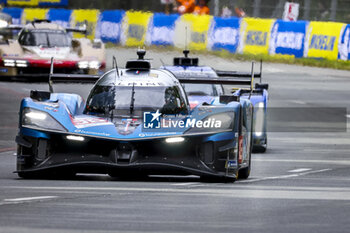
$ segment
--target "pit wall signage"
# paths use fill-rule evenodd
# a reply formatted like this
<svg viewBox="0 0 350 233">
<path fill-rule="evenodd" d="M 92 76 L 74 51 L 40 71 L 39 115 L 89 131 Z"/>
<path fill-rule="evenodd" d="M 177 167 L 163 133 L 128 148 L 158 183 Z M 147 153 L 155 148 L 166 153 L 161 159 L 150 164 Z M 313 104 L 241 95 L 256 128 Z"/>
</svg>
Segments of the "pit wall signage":
<svg viewBox="0 0 350 233">
<path fill-rule="evenodd" d="M 208 35 L 209 28 L 212 20 L 212 16 L 206 15 L 200 15 L 186 14 L 181 17 L 184 22 L 185 22 L 187 29 L 187 33 L 189 48 L 195 50 L 205 50 L 207 49 Z M 183 40 L 186 39 L 182 38 Z"/>
<path fill-rule="evenodd" d="M 72 26 L 79 27 L 86 25 L 87 27 L 87 38 L 91 39 L 95 39 L 96 28 L 99 17 L 100 11 L 96 10 L 88 10 L 83 9 L 79 10 L 74 10 L 72 13 L 72 17 L 71 22 L 72 20 Z M 80 33 L 73 33 L 74 38 L 84 38 L 85 36 L 84 34 Z"/>
<path fill-rule="evenodd" d="M 238 52 L 249 54 L 268 54 L 269 50 L 269 44 L 272 26 L 275 20 L 271 19 L 246 18 L 244 18 L 241 24 L 241 33 L 242 37 L 240 43 L 241 41 L 241 46 Z"/>
<path fill-rule="evenodd" d="M 305 56 L 313 58 L 326 58 L 330 60 L 334 60 L 338 59 L 339 50 L 338 49 L 339 41 L 344 24 L 340 23 L 326 22 L 310 22 L 310 23 L 307 35 L 308 41 L 307 47 L 305 49 Z"/>
<path fill-rule="evenodd" d="M 307 57 L 311 58 L 335 60 L 350 60 L 350 25 L 342 23 L 330 22 L 300 21 L 292 22 L 272 19 L 246 18 L 239 18 L 235 17 L 225 18 L 187 14 L 181 16 L 176 14 L 168 15 L 161 13 L 115 10 L 102 11 L 96 10 L 74 10 L 55 8 L 7 8 L 2 10 L 13 17 L 13 22 L 26 23 L 35 19 L 49 19 L 65 27 L 70 26 L 80 26 L 87 24 L 87 37 L 91 39 L 98 38 L 107 43 L 107 42 L 125 46 L 136 47 L 147 45 L 164 46 L 170 46 L 182 49 L 186 47 L 192 50 L 204 50 L 214 51 L 223 50 L 232 53 L 279 56 L 294 58 Z M 86 35 L 79 33 L 72 33 L 75 38 L 82 38 Z"/>
<path fill-rule="evenodd" d="M 152 13 L 148 13 L 137 11 L 127 11 L 124 18 L 123 27 L 126 30 L 123 30 L 123 36 L 122 34 L 123 41 L 126 46 L 143 46 L 145 43 L 146 38 L 146 34 L 148 30 L 148 26 L 151 18 L 152 17 Z"/>
<path fill-rule="evenodd" d="M 276 20 L 272 28 L 270 41 L 269 48 L 269 55 L 286 55 L 293 56 L 297 58 L 301 58 L 304 54 L 305 42 L 305 37 L 308 25 L 308 21 L 302 21 L 292 22 L 280 20 Z"/>
<path fill-rule="evenodd" d="M 6 1 L 0 1 L 10 6 L 68 6 L 68 0 L 4 0 Z"/>
<path fill-rule="evenodd" d="M 222 50 L 226 50 L 232 53 L 236 53 L 239 45 L 241 33 L 240 32 L 241 19 L 233 17 L 229 18 L 214 17 L 211 23 L 211 26 L 208 33 L 208 47 L 216 51 Z"/>
</svg>

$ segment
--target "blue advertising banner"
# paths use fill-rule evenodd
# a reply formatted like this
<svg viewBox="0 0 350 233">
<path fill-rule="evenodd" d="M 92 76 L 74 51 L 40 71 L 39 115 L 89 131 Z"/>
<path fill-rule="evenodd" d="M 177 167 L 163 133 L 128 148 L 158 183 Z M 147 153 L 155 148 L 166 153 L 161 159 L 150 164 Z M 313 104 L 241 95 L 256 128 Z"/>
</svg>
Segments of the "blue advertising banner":
<svg viewBox="0 0 350 233">
<path fill-rule="evenodd" d="M 15 24 L 21 24 L 22 20 L 23 9 L 21 8 L 4 8 L 2 11 L 2 12 L 7 14 L 11 16 L 12 18 L 12 23 Z"/>
<path fill-rule="evenodd" d="M 290 55 L 294 56 L 297 58 L 303 57 L 304 53 L 304 46 L 306 31 L 307 25 L 308 27 L 308 22 L 304 21 L 290 22 L 291 21 L 276 20 L 271 32 L 271 37 L 269 51 L 271 55 L 277 54 Z"/>
<path fill-rule="evenodd" d="M 339 49 L 338 47 L 339 53 L 338 58 L 342 60 L 350 60 L 350 24 L 347 24 L 342 31 L 342 34 L 339 43 Z"/>
<path fill-rule="evenodd" d="M 211 27 L 209 31 L 208 42 L 208 46 L 213 50 L 219 50 L 223 49 L 228 51 L 234 53 L 236 52 L 239 44 L 240 36 L 240 27 L 241 19 L 234 17 L 228 18 L 224 18 L 214 17 Z"/>
<path fill-rule="evenodd" d="M 176 22 L 180 16 L 177 14 L 166 15 L 162 13 L 155 13 L 153 16 L 153 21 L 152 19 L 149 26 L 149 30 L 147 36 L 147 43 L 154 45 L 174 45 L 175 29 Z"/>
<path fill-rule="evenodd" d="M 104 42 L 120 43 L 121 32 L 121 28 L 123 19 L 125 12 L 120 10 L 106 10 L 108 11 L 103 11 L 100 15 L 99 20 L 97 24 L 96 34 L 96 38 L 99 38 Z"/>
<path fill-rule="evenodd" d="M 72 10 L 60 9 L 50 9 L 48 12 L 48 19 L 52 21 L 52 22 L 57 24 L 63 27 L 69 27 L 70 25 L 71 18 L 72 12 Z"/>
</svg>

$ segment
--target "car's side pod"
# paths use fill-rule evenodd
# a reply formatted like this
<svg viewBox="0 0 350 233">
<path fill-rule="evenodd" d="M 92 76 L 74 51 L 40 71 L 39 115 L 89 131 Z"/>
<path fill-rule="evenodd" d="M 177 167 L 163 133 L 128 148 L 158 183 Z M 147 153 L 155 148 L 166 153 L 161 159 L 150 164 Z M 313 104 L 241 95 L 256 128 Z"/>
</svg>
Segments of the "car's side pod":
<svg viewBox="0 0 350 233">
<path fill-rule="evenodd" d="M 219 100 L 220 103 L 225 104 L 232 102 L 238 102 L 240 101 L 240 97 L 239 96 L 231 95 L 220 95 Z"/>
<path fill-rule="evenodd" d="M 256 83 L 255 86 L 256 89 L 263 89 L 268 90 L 269 86 L 269 84 L 265 83 Z"/>
</svg>

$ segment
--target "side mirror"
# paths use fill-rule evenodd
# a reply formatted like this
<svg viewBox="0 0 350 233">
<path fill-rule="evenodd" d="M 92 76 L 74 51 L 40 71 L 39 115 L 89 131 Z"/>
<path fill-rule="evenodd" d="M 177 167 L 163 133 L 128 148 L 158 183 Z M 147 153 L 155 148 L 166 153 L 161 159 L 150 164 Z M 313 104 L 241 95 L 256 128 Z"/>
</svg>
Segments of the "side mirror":
<svg viewBox="0 0 350 233">
<path fill-rule="evenodd" d="M 220 95 L 219 100 L 220 103 L 225 104 L 229 103 L 230 102 L 238 102 L 240 101 L 240 97 L 239 96 L 231 95 Z"/>
<path fill-rule="evenodd" d="M 255 86 L 256 89 L 263 89 L 268 90 L 269 86 L 269 84 L 265 83 L 256 83 Z"/>
<path fill-rule="evenodd" d="M 81 47 L 80 46 L 80 42 L 78 40 L 74 39 L 72 39 L 71 44 L 73 48 Z"/>
<path fill-rule="evenodd" d="M 46 91 L 43 91 L 31 90 L 30 94 L 30 98 L 31 98 L 38 101 L 42 101 L 49 100 L 51 96 L 51 93 Z"/>
</svg>

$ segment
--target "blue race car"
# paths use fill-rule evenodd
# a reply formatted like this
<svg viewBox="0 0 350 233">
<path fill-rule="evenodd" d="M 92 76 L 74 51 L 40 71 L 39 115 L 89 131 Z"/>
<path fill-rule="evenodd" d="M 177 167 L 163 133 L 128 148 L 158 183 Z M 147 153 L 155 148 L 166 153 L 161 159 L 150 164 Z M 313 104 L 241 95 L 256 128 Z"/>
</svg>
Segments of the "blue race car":
<svg viewBox="0 0 350 233">
<path fill-rule="evenodd" d="M 23 99 L 20 108 L 19 131 L 16 141 L 18 145 L 17 160 L 17 173 L 21 178 L 40 177 L 47 174 L 72 175 L 79 173 L 102 173 L 114 176 L 130 176 L 160 174 L 192 174 L 204 177 L 213 177 L 233 181 L 239 178 L 246 179 L 250 175 L 252 142 L 253 106 L 249 99 L 245 99 L 231 94 L 216 96 L 211 103 L 202 103 L 191 109 L 185 92 L 181 84 L 230 84 L 247 83 L 251 81 L 238 81 L 230 78 L 223 80 L 208 78 L 176 78 L 171 72 L 161 69 L 151 69 L 150 61 L 144 60 L 145 51 L 138 51 L 139 59 L 126 62 L 126 69 L 113 69 L 98 78 L 94 76 L 51 74 L 50 92 L 42 91 L 32 91 L 30 97 Z M 90 93 L 86 103 L 77 94 L 53 93 L 51 81 L 86 82 L 96 82 Z"/>
<path fill-rule="evenodd" d="M 267 122 L 266 118 L 268 98 L 268 84 L 261 83 L 262 75 L 262 64 L 260 64 L 260 73 L 248 73 L 233 71 L 220 71 L 208 66 L 198 66 L 199 58 L 192 58 L 188 57 L 189 51 L 184 49 L 184 57 L 175 57 L 173 66 L 163 66 L 160 68 L 170 71 L 177 77 L 184 77 L 201 78 L 205 77 L 215 79 L 231 77 L 239 79 L 256 78 L 260 79 L 260 83 L 256 83 L 254 89 L 251 84 L 248 82 L 249 88 L 242 88 L 241 85 L 247 85 L 247 83 L 237 83 L 237 87 L 234 87 L 232 91 L 234 95 L 239 96 L 244 99 L 249 99 L 252 103 L 254 107 L 253 136 L 253 152 L 265 152 L 267 148 Z M 191 108 L 193 108 L 199 104 L 210 103 L 217 97 L 224 94 L 224 89 L 222 84 L 194 84 L 192 83 L 183 85 L 186 92 L 187 93 Z"/>
</svg>

